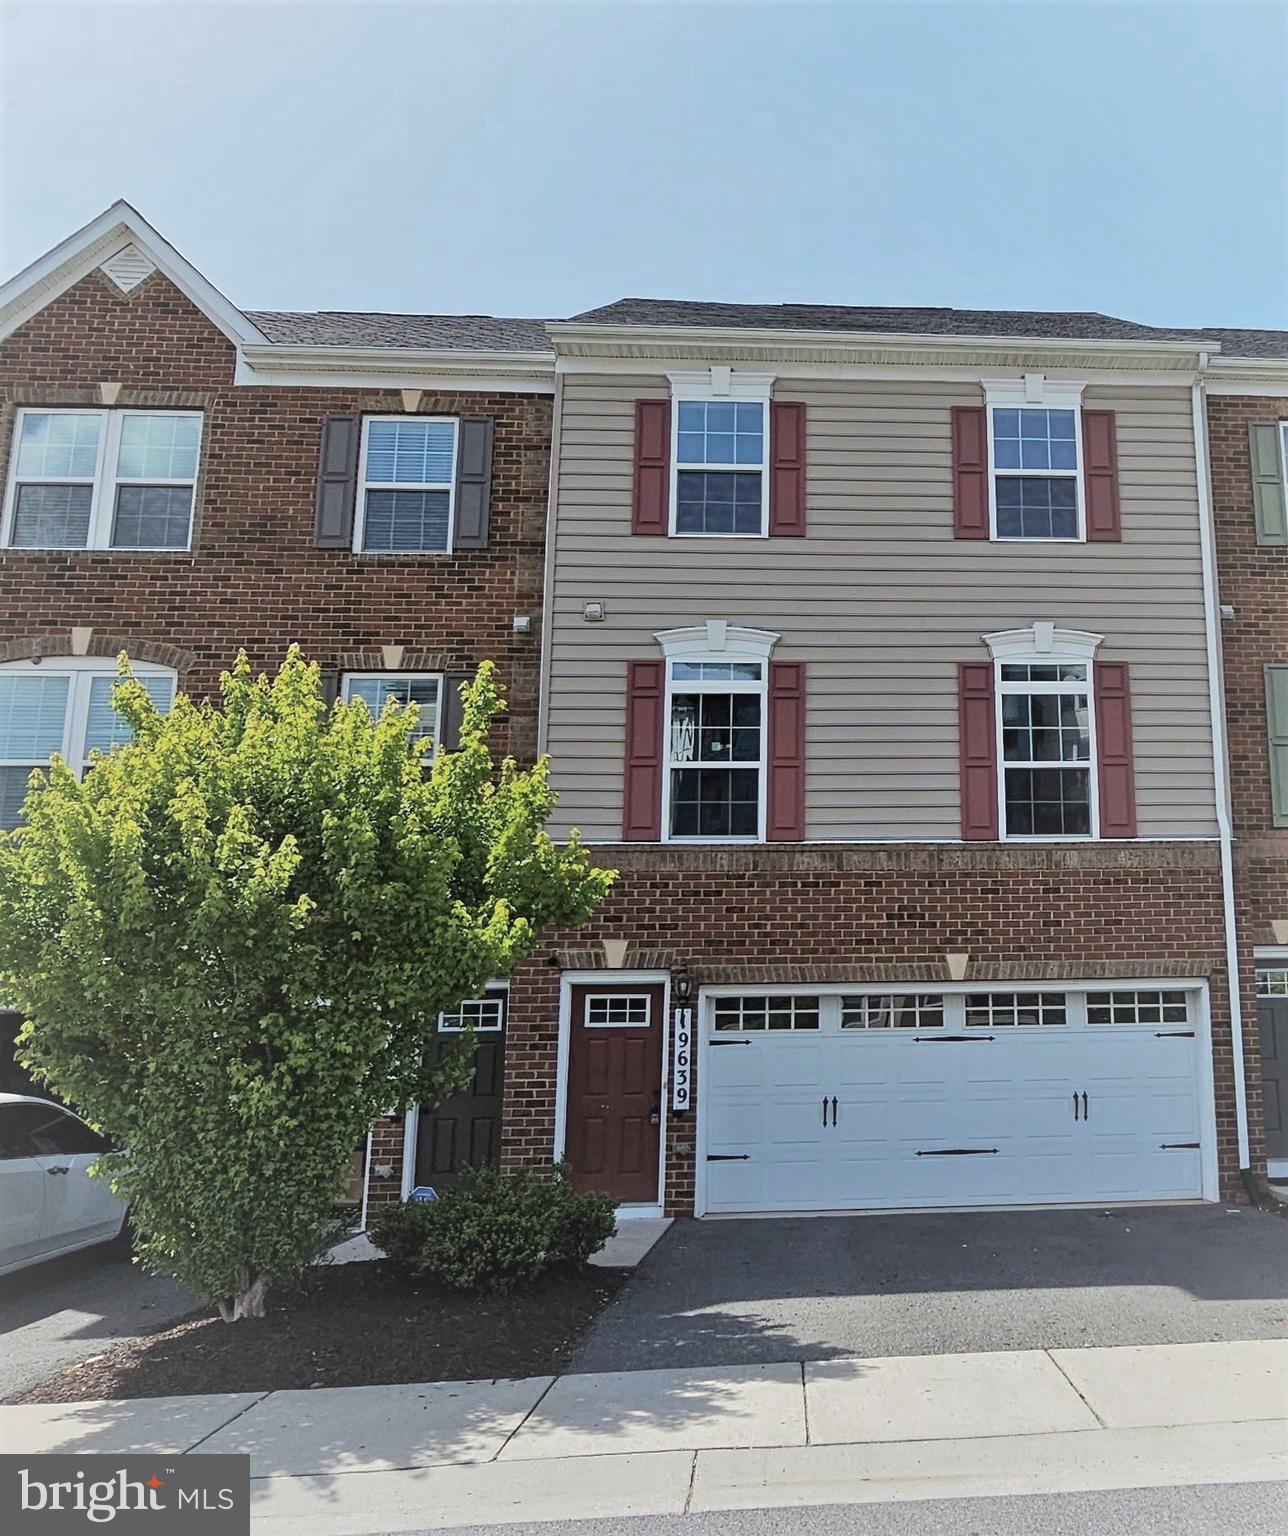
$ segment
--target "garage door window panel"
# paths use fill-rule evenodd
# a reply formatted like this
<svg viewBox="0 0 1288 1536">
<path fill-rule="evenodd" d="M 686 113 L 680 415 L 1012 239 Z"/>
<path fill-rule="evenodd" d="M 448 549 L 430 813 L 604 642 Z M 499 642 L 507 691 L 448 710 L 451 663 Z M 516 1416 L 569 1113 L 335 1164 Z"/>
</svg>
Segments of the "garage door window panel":
<svg viewBox="0 0 1288 1536">
<path fill-rule="evenodd" d="M 1002 993 L 967 995 L 965 1010 L 965 1025 L 969 1029 L 1064 1027 L 1068 1021 L 1066 999 L 1063 993 L 1050 992 Z"/>
<path fill-rule="evenodd" d="M 1134 1026 L 1182 1024 L 1188 1023 L 1189 1011 L 1186 992 L 1179 990 L 1155 991 L 1117 990 L 1088 993 L 1086 1001 L 1087 1021 L 1090 1026 Z"/>
<path fill-rule="evenodd" d="M 846 996 L 841 999 L 840 1026 L 841 1030 L 943 1028 L 945 1021 L 945 1001 L 943 995 L 921 994 L 889 995 L 874 994 L 869 996 Z"/>
<path fill-rule="evenodd" d="M 725 1033 L 807 1030 L 816 1031 L 820 1028 L 820 999 L 816 996 L 752 996 L 717 998 L 713 1004 L 713 1026 L 715 1031 Z"/>
</svg>

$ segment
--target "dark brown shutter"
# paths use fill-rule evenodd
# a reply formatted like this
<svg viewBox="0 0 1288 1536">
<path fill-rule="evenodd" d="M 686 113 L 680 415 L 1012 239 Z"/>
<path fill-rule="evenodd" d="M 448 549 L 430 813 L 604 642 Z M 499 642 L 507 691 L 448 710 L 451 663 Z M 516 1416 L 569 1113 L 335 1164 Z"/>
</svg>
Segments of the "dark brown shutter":
<svg viewBox="0 0 1288 1536">
<path fill-rule="evenodd" d="M 990 663 L 959 663 L 959 732 L 961 829 L 963 840 L 996 840 L 998 836 L 998 811 L 994 666 Z"/>
<path fill-rule="evenodd" d="M 637 534 L 666 536 L 669 522 L 671 407 L 670 400 L 640 400 L 635 402 L 635 432 L 632 531 Z"/>
<path fill-rule="evenodd" d="M 323 422 L 316 505 L 315 546 L 322 548 L 351 548 L 353 542 L 359 448 L 361 426 L 360 417 L 332 415 Z"/>
<path fill-rule="evenodd" d="M 955 537 L 988 539 L 990 533 L 989 516 L 987 412 L 985 406 L 972 407 L 953 407 L 952 412 L 952 460 Z"/>
<path fill-rule="evenodd" d="M 800 841 L 805 837 L 805 668 L 803 663 L 773 662 L 769 670 L 768 777 L 767 840 Z"/>
<path fill-rule="evenodd" d="M 494 423 L 491 418 L 462 418 L 459 423 L 453 542 L 454 548 L 468 550 L 485 548 L 488 542 Z"/>
<path fill-rule="evenodd" d="M 625 840 L 656 841 L 660 839 L 663 759 L 664 664 L 656 661 L 627 663 L 627 680 L 623 836 Z"/>
<path fill-rule="evenodd" d="M 1129 838 L 1137 835 L 1128 668 L 1125 663 L 1096 661 L 1093 666 L 1095 701 L 1095 736 L 1098 765 L 1100 836 L 1104 838 Z"/>
<path fill-rule="evenodd" d="M 320 672 L 320 684 L 323 701 L 328 707 L 336 701 L 339 695 L 340 685 L 340 673 L 338 669 L 322 668 Z"/>
<path fill-rule="evenodd" d="M 1087 541 L 1121 541 L 1121 522 L 1116 435 L 1115 412 L 1106 410 L 1084 410 L 1082 415 L 1086 525 Z"/>
<path fill-rule="evenodd" d="M 459 749 L 463 710 L 463 703 L 460 691 L 462 686 L 471 682 L 472 673 L 448 672 L 443 679 L 444 693 L 441 714 L 441 746 L 443 750 L 454 751 Z"/>
<path fill-rule="evenodd" d="M 770 454 L 769 531 L 772 536 L 804 537 L 806 533 L 806 481 L 805 448 L 806 408 L 802 402 L 773 402 L 770 406 Z"/>
</svg>

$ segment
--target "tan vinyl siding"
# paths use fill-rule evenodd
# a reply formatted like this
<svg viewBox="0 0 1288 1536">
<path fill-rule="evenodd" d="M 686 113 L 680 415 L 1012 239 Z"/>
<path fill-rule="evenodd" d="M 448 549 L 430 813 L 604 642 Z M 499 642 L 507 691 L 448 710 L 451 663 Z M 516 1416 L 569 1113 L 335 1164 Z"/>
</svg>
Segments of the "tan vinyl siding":
<svg viewBox="0 0 1288 1536">
<path fill-rule="evenodd" d="M 988 658 L 982 634 L 1044 620 L 1105 635 L 1100 657 L 1131 664 L 1139 834 L 1144 837 L 1215 835 L 1194 452 L 1187 390 L 1088 387 L 1083 404 L 1116 411 L 1123 526 L 1122 544 L 996 543 L 953 539 L 950 407 L 982 402 L 980 386 L 939 382 L 777 381 L 774 398 L 807 402 L 807 538 L 764 540 L 634 537 L 630 532 L 634 400 L 668 396 L 664 378 L 565 375 L 558 488 L 548 745 L 561 798 L 556 827 L 578 826 L 593 841 L 620 837 L 625 663 L 659 656 L 653 632 L 715 618 L 779 632 L 775 658 L 807 662 L 807 837 L 811 840 L 955 839 L 959 836 L 956 671 L 958 661 Z M 588 599 L 606 603 L 606 622 L 588 625 L 580 614 Z"/>
</svg>

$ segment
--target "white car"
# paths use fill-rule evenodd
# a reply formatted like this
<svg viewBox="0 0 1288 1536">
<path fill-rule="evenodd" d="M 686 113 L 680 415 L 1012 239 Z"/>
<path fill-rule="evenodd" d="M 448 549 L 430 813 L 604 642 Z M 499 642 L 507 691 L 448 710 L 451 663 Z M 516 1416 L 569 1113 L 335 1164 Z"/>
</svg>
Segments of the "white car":
<svg viewBox="0 0 1288 1536">
<path fill-rule="evenodd" d="M 69 1110 L 38 1097 L 0 1093 L 0 1275 L 82 1248 L 116 1239 L 124 1232 L 128 1211 L 103 1179 L 90 1179 L 86 1170 L 110 1147 L 107 1141 Z"/>
</svg>

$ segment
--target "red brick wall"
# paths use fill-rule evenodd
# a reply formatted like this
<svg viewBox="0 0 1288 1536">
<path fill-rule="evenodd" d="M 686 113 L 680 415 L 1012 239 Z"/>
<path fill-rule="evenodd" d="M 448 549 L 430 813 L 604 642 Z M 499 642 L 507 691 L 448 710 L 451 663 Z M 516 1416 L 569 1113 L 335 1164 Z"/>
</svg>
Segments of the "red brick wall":
<svg viewBox="0 0 1288 1536">
<path fill-rule="evenodd" d="M 1273 422 L 1288 417 L 1288 401 L 1270 398 L 1217 396 L 1208 398 L 1208 424 L 1220 601 L 1235 611 L 1221 622 L 1234 832 L 1236 901 L 1240 942 L 1250 1124 L 1255 1168 L 1263 1167 L 1259 1050 L 1253 956 L 1254 946 L 1275 944 L 1272 921 L 1288 921 L 1288 829 L 1274 829 L 1271 804 L 1264 674 L 1266 664 L 1288 664 L 1288 548 L 1257 546 L 1248 435 L 1250 422 Z"/>
<path fill-rule="evenodd" d="M 1217 849 L 1210 844 L 1141 844 L 1041 850 L 1009 847 L 744 849 L 596 848 L 595 859 L 623 871 L 616 887 L 594 922 L 580 932 L 552 936 L 511 981 L 505 1114 L 506 1158 L 512 1163 L 549 1159 L 554 1133 L 560 969 L 599 965 L 603 937 L 629 940 L 627 967 L 687 968 L 695 982 L 878 981 L 942 977 L 946 984 L 945 951 L 969 951 L 972 978 L 1082 979 L 1105 975 L 1196 975 L 1210 978 L 1220 1163 L 1224 1196 L 1241 1199 L 1232 1088 L 1232 1054 L 1223 968 L 1222 907 Z M 667 1205 L 676 1215 L 692 1211 L 694 1112 L 669 1122 Z"/>
<path fill-rule="evenodd" d="M 198 694 L 209 690 L 241 646 L 258 665 L 273 665 L 293 640 L 323 665 L 380 668 L 378 646 L 400 643 L 416 653 L 415 666 L 470 670 L 484 657 L 496 660 L 510 695 L 509 749 L 528 758 L 535 750 L 542 567 L 552 404 L 548 397 L 523 394 L 425 394 L 420 412 L 493 414 L 495 430 L 490 546 L 450 556 L 364 556 L 313 547 L 315 492 L 322 421 L 330 412 L 402 411 L 399 392 L 283 388 L 233 385 L 232 345 L 159 272 L 126 295 L 97 271 L 84 279 L 0 343 L 0 473 L 6 472 L 17 406 L 99 404 L 99 382 L 122 383 L 117 405 L 201 408 L 205 418 L 191 553 L 0 551 L 0 644 L 64 635 L 71 626 L 93 626 L 98 637 L 179 648 L 195 658 L 183 685 Z M 531 634 L 516 638 L 511 624 L 516 613 L 532 616 Z"/>
</svg>

